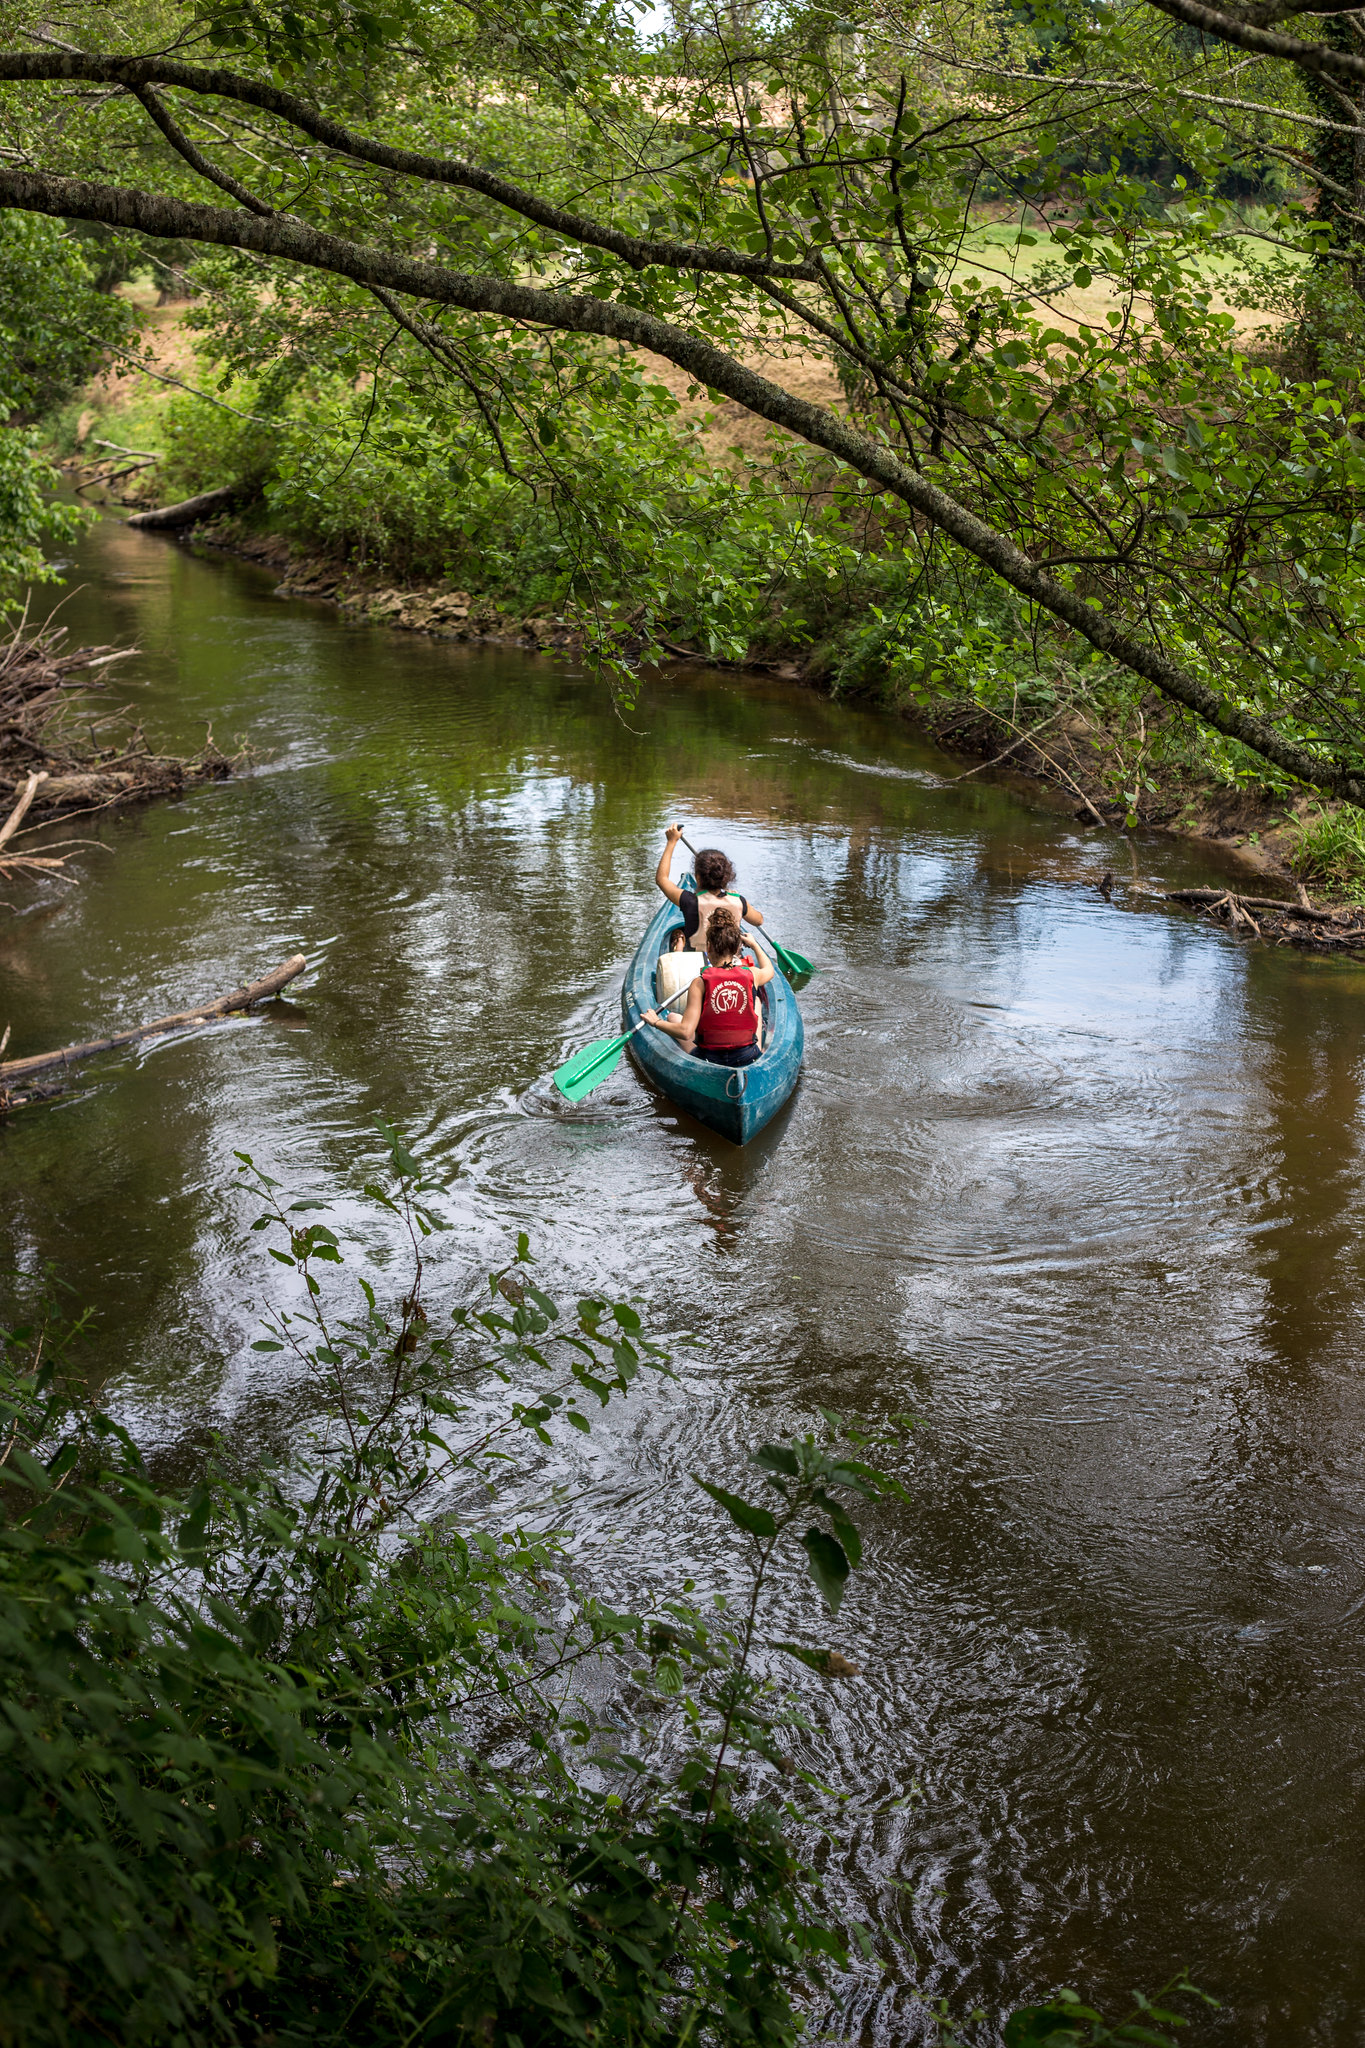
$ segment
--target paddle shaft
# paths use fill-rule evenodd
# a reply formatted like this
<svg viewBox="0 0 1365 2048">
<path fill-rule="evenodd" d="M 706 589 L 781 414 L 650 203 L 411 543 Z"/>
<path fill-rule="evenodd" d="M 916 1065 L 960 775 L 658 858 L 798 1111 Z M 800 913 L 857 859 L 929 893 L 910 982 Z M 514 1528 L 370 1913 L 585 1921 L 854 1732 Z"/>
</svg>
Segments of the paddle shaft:
<svg viewBox="0 0 1365 2048">
<path fill-rule="evenodd" d="M 661 1003 L 657 1003 L 652 1006 L 657 1010 L 667 1009 L 681 997 L 686 997 L 693 983 L 689 982 Z M 625 1034 L 623 1040 L 632 1036 L 646 1025 L 647 1020 L 643 1017 Z"/>
<path fill-rule="evenodd" d="M 607 1078 L 615 1069 L 630 1038 L 646 1024 L 643 1017 L 622 1035 L 587 1046 L 557 1070 L 552 1078 L 563 1094 L 571 1101 L 576 1102 Z M 688 983 L 657 1007 L 668 1008 L 687 992 Z"/>
</svg>

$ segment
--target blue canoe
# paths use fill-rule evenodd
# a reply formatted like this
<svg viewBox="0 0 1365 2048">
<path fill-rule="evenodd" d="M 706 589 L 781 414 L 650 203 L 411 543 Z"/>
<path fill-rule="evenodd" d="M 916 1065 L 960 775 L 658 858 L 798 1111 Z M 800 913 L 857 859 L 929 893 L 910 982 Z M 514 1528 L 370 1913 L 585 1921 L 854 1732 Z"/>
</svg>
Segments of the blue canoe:
<svg viewBox="0 0 1365 2048">
<path fill-rule="evenodd" d="M 791 1095 L 799 1074 L 804 1045 L 803 1021 L 793 992 L 780 970 L 759 994 L 764 1011 L 764 1050 L 759 1059 L 743 1069 L 712 1065 L 684 1051 L 674 1037 L 647 1025 L 630 1039 L 630 1053 L 643 1076 L 683 1110 L 736 1144 L 743 1145 L 765 1126 Z M 657 1004 L 655 972 L 667 935 L 678 923 L 677 909 L 666 901 L 646 930 L 622 986 L 623 1029 L 632 1030 L 645 1010 Z"/>
</svg>

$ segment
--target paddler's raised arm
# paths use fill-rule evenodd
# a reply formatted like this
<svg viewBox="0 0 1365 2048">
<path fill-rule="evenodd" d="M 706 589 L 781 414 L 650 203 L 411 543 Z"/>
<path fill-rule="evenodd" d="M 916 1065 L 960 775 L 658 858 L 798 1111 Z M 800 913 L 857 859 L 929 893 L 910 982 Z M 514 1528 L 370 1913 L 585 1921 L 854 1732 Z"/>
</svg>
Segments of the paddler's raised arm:
<svg viewBox="0 0 1365 2048">
<path fill-rule="evenodd" d="M 675 905 L 680 905 L 683 891 L 669 878 L 675 848 L 682 837 L 682 826 L 676 823 L 667 827 L 665 846 L 660 858 L 656 872 L 656 883 L 668 899 Z"/>
</svg>

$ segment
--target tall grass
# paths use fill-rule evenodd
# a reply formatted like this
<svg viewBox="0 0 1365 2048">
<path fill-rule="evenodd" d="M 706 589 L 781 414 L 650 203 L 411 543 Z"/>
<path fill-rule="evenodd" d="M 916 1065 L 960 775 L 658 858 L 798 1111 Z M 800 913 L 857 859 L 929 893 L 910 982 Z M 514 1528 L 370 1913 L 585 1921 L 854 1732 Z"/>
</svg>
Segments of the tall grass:
<svg viewBox="0 0 1365 2048">
<path fill-rule="evenodd" d="M 1301 824 L 1291 859 L 1295 873 L 1346 900 L 1357 902 L 1365 901 L 1365 815 L 1353 809 L 1320 809 Z"/>
</svg>

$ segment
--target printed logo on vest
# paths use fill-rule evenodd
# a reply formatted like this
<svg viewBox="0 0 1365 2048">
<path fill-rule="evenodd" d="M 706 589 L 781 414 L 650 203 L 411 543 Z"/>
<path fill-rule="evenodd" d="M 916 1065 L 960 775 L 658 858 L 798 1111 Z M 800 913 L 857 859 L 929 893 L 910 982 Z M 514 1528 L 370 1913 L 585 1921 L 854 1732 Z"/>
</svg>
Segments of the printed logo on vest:
<svg viewBox="0 0 1365 2048">
<path fill-rule="evenodd" d="M 710 1003 L 713 1012 L 719 1015 L 747 1009 L 748 1005 L 748 996 L 747 991 L 735 983 L 730 982 L 714 987 L 711 992 Z"/>
</svg>

